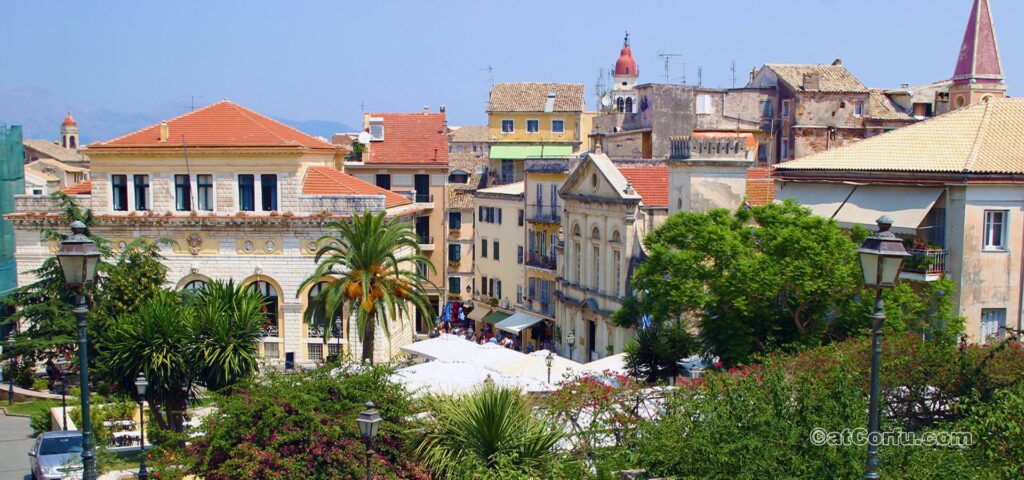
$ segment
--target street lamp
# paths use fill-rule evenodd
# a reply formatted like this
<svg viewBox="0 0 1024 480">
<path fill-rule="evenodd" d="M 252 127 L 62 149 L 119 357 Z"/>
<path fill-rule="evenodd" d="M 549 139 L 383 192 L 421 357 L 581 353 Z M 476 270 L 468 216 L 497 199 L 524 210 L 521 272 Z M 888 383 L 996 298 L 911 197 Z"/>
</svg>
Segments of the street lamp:
<svg viewBox="0 0 1024 480">
<path fill-rule="evenodd" d="M 879 479 L 878 445 L 880 425 L 879 403 L 880 387 L 881 326 L 885 318 L 882 295 L 883 289 L 895 286 L 905 259 L 909 256 L 904 247 L 902 241 L 891 232 L 892 220 L 884 215 L 877 220 L 878 231 L 864 241 L 858 251 L 866 288 L 873 288 L 876 292 L 874 310 L 870 317 L 872 324 L 871 382 L 869 404 L 869 425 L 868 446 L 864 479 Z"/>
<path fill-rule="evenodd" d="M 13 392 L 13 388 L 16 375 L 15 371 L 16 369 L 16 358 L 14 354 L 14 331 L 13 330 L 9 333 L 8 342 L 8 346 L 10 358 L 8 363 L 10 367 L 9 372 L 8 387 L 8 404 L 12 406 L 14 397 Z"/>
<path fill-rule="evenodd" d="M 100 255 L 95 243 L 85 235 L 86 227 L 84 223 L 76 221 L 71 224 L 72 234 L 62 242 L 56 255 L 65 279 L 65 284 L 76 291 L 74 313 L 77 323 L 79 351 L 83 449 L 82 456 L 84 467 L 84 480 L 95 480 L 97 476 L 90 415 L 88 364 L 88 341 L 86 331 L 86 322 L 88 311 L 84 289 L 94 284 Z"/>
<path fill-rule="evenodd" d="M 567 336 L 567 340 L 570 352 L 568 357 L 572 360 L 574 360 L 574 353 L 576 338 L 574 331 L 570 331 Z"/>
<path fill-rule="evenodd" d="M 148 480 L 148 475 L 145 460 L 145 449 L 144 445 L 145 441 L 144 412 L 143 406 L 148 385 L 148 383 L 143 373 L 140 371 L 135 381 L 135 385 L 139 400 L 140 430 L 139 428 L 140 438 L 140 467 L 138 476 L 138 480 Z"/>
<path fill-rule="evenodd" d="M 551 372 L 554 359 L 553 353 L 549 352 L 545 359 L 545 364 L 547 368 L 547 381 L 550 385 L 551 381 Z"/>
<path fill-rule="evenodd" d="M 368 408 L 359 414 L 357 421 L 361 435 L 366 443 L 366 453 L 365 466 L 366 472 L 365 479 L 371 480 L 370 454 L 371 450 L 371 442 L 378 432 L 379 426 L 382 419 L 373 402 L 369 401 L 364 405 Z"/>
</svg>

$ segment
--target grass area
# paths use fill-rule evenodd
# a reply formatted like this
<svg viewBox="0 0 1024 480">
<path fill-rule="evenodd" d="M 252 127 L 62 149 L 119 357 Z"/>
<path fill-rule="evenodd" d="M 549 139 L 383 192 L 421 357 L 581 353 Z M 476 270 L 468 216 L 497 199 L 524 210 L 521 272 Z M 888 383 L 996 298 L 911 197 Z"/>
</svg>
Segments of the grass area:
<svg viewBox="0 0 1024 480">
<path fill-rule="evenodd" d="M 9 407 L 5 406 L 6 410 L 11 414 L 30 416 L 39 412 L 42 412 L 50 408 L 61 406 L 60 402 L 56 402 L 51 400 L 32 400 L 34 401 L 19 402 Z"/>
<path fill-rule="evenodd" d="M 99 469 L 105 472 L 120 470 L 134 470 L 139 468 L 140 452 L 136 451 L 131 452 L 125 452 L 117 454 L 104 455 L 100 460 Z"/>
</svg>

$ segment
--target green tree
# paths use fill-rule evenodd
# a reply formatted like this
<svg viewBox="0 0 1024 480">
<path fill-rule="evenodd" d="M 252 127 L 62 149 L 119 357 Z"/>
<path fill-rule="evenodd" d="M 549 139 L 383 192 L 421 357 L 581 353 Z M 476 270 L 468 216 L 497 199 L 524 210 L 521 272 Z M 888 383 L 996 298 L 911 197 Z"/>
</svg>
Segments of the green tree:
<svg viewBox="0 0 1024 480">
<path fill-rule="evenodd" d="M 305 321 L 323 326 L 325 337 L 331 328 L 327 320 L 339 316 L 346 309 L 354 314 L 362 344 L 362 359 L 372 363 L 376 329 L 379 323 L 386 337 L 390 337 L 389 319 L 397 319 L 400 314 L 410 316 L 412 306 L 416 308 L 432 322 L 432 312 L 425 287 L 429 282 L 414 266 L 422 264 L 433 270 L 434 266 L 421 252 L 418 238 L 410 223 L 387 217 L 385 211 L 378 214 L 367 212 L 347 220 L 328 223 L 329 233 L 320 238 L 322 246 L 315 255 L 316 269 L 301 285 L 297 295 L 329 276 L 339 279 L 311 299 L 311 304 L 304 314 Z"/>
<path fill-rule="evenodd" d="M 695 337 L 679 322 L 654 323 L 649 327 L 637 329 L 636 337 L 626 344 L 626 367 L 634 377 L 651 382 L 663 381 L 678 377 L 684 373 L 679 365 L 679 361 L 693 354 L 697 349 Z"/>
<path fill-rule="evenodd" d="M 432 414 L 426 432 L 415 447 L 416 457 L 433 472 L 443 478 L 560 478 L 554 474 L 558 462 L 554 447 L 564 435 L 546 422 L 533 416 L 530 403 L 519 390 L 486 386 L 481 389 L 465 396 L 438 399 L 432 406 Z"/>
<path fill-rule="evenodd" d="M 140 371 L 145 375 L 150 385 L 147 396 L 153 416 L 159 427 L 181 432 L 183 428 L 183 414 L 190 400 L 195 398 L 197 386 L 217 390 L 247 379 L 258 369 L 257 345 L 265 315 L 262 311 L 263 300 L 257 291 L 237 286 L 232 282 L 213 281 L 197 294 L 184 298 L 177 292 L 161 291 L 134 311 L 110 322 L 105 342 L 101 345 L 98 363 L 104 375 L 117 385 L 119 390 L 130 395 L 134 393 L 134 381 Z"/>
</svg>

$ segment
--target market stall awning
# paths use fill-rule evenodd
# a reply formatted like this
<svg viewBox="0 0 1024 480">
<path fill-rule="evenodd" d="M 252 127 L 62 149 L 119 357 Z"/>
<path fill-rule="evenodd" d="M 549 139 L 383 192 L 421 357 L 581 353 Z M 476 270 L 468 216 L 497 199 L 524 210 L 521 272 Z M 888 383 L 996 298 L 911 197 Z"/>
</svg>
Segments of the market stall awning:
<svg viewBox="0 0 1024 480">
<path fill-rule="evenodd" d="M 944 189 L 929 187 L 901 187 L 900 186 L 858 186 L 846 202 L 833 218 L 842 226 L 848 228 L 854 225 L 861 225 L 873 231 L 877 228 L 876 220 L 883 215 L 887 215 L 893 220 L 892 231 L 899 234 L 914 234 L 938 199 Z"/>
<path fill-rule="evenodd" d="M 811 183 L 785 182 L 776 193 L 776 199 L 780 201 L 791 198 L 811 210 L 813 214 L 828 219 L 832 218 L 850 195 L 854 185 L 835 183 Z"/>
<path fill-rule="evenodd" d="M 569 145 L 493 145 L 490 150 L 490 159 L 518 159 L 541 158 L 564 158 L 572 155 L 573 147 Z"/>
<path fill-rule="evenodd" d="M 478 304 L 468 315 L 468 319 L 475 321 L 483 321 L 484 317 L 492 311 L 489 307 Z"/>
<path fill-rule="evenodd" d="M 497 324 L 494 327 L 504 331 L 515 334 L 520 334 L 522 330 L 530 327 L 537 323 L 541 322 L 543 318 L 523 312 L 517 312 Z"/>
<path fill-rule="evenodd" d="M 494 311 L 484 316 L 483 321 L 489 324 L 496 324 L 504 320 L 510 316 L 510 315 L 500 311 Z"/>
</svg>

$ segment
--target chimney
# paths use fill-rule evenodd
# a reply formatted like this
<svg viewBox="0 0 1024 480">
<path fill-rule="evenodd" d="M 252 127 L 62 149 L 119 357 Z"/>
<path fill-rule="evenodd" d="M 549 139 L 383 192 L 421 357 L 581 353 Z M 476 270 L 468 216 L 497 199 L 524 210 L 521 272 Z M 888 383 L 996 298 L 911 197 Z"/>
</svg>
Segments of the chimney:
<svg viewBox="0 0 1024 480">
<path fill-rule="evenodd" d="M 834 66 L 842 66 L 843 64 L 841 58 L 836 58 L 832 64 Z"/>
<path fill-rule="evenodd" d="M 424 106 L 423 109 L 423 114 L 428 114 L 430 113 L 430 109 L 429 106 Z"/>
<path fill-rule="evenodd" d="M 446 106 L 442 104 L 439 108 L 439 112 L 442 113 L 446 113 Z"/>
<path fill-rule="evenodd" d="M 159 141 L 164 142 L 168 140 L 170 136 L 169 131 L 169 127 L 166 121 L 162 121 L 160 125 L 160 134 Z"/>
<path fill-rule="evenodd" d="M 750 74 L 749 82 L 753 82 L 753 81 L 759 70 L 757 67 L 752 67 Z"/>
<path fill-rule="evenodd" d="M 820 86 L 820 74 L 816 73 L 808 73 L 803 75 L 803 80 L 802 87 L 804 91 L 815 91 L 819 90 Z"/>
</svg>

